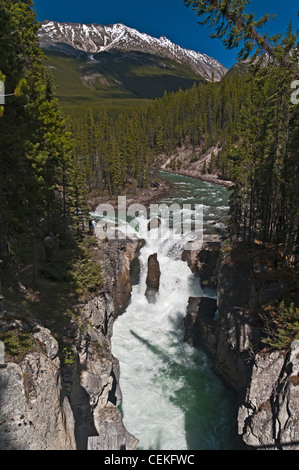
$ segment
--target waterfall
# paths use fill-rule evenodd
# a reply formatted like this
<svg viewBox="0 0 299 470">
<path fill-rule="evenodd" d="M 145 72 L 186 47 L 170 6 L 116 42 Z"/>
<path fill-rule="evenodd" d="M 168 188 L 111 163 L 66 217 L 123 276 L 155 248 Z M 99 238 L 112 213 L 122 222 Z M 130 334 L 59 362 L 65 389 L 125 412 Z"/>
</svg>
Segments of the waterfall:
<svg viewBox="0 0 299 470">
<path fill-rule="evenodd" d="M 210 361 L 204 352 L 191 347 L 184 342 L 184 321 L 189 297 L 205 296 L 196 277 L 180 257 L 185 244 L 184 240 L 158 236 L 158 229 L 154 229 L 146 239 L 146 243 L 139 255 L 141 270 L 139 285 L 133 287 L 131 302 L 125 313 L 115 321 L 112 342 L 112 352 L 120 363 L 120 386 L 123 396 L 121 408 L 124 423 L 129 432 L 139 439 L 139 449 L 168 450 L 230 449 L 230 431 L 232 408 L 232 397 L 213 373 Z M 149 303 L 145 297 L 148 262 L 148 257 L 156 252 L 161 272 L 159 289 L 155 303 Z M 148 221 L 142 219 L 139 223 L 139 236 L 145 235 Z"/>
</svg>

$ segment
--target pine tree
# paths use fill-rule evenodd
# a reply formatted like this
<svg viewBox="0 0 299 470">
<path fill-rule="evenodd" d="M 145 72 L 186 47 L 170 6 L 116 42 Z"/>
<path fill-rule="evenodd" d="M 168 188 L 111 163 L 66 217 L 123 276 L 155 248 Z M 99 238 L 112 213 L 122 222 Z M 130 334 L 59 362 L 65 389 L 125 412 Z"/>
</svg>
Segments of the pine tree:
<svg viewBox="0 0 299 470">
<path fill-rule="evenodd" d="M 66 206 L 65 192 L 66 182 L 66 161 L 71 150 L 70 137 L 67 131 L 66 122 L 62 115 L 57 101 L 54 96 L 51 78 L 43 65 L 43 56 L 38 44 L 38 35 L 39 25 L 36 20 L 32 1 L 0 0 L 0 67 L 1 75 L 5 77 L 6 91 L 10 95 L 5 104 L 5 110 L 0 121 L 0 129 L 2 141 L 0 157 L 1 174 L 2 178 L 0 189 L 0 212 L 1 226 L 0 241 L 4 242 L 9 239 L 18 241 L 18 247 L 23 250 L 26 246 L 33 257 L 35 273 L 37 240 L 43 238 L 46 231 L 61 232 L 65 220 Z M 58 197 L 62 190 L 63 198 Z"/>
<path fill-rule="evenodd" d="M 245 8 L 249 2 L 245 0 L 214 1 L 202 0 L 183 0 L 187 6 L 191 6 L 198 16 L 203 17 L 202 24 L 209 24 L 215 27 L 215 33 L 211 36 L 221 38 L 227 48 L 236 47 L 243 43 L 239 55 L 243 60 L 251 55 L 251 65 L 246 98 L 239 117 L 240 123 L 238 139 L 231 143 L 231 149 L 227 146 L 227 159 L 233 162 L 231 175 L 236 184 L 231 199 L 231 234 L 239 235 L 242 230 L 244 240 L 250 244 L 256 236 L 265 242 L 282 246 L 285 254 L 294 253 L 298 248 L 298 231 L 299 225 L 298 202 L 298 170 L 298 149 L 293 144 L 296 140 L 296 124 L 298 117 L 298 107 L 291 106 L 289 90 L 292 80 L 299 76 L 298 61 L 298 40 L 290 25 L 285 35 L 277 35 L 273 37 L 260 33 L 260 28 L 270 19 L 269 14 L 256 21 L 254 15 L 245 13 Z M 209 132 L 213 130 L 211 126 L 210 107 L 208 107 L 208 120 Z M 236 117 L 236 106 L 234 105 L 232 114 Z"/>
</svg>

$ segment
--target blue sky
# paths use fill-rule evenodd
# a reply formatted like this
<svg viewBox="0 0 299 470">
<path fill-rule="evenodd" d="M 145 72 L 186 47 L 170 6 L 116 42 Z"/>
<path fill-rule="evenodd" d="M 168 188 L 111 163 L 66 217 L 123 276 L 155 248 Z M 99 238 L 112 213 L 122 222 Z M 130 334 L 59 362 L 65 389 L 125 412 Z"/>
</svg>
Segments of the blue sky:
<svg viewBox="0 0 299 470">
<path fill-rule="evenodd" d="M 152 0 L 145 2 L 141 0 L 42 0 L 35 0 L 35 9 L 37 13 L 37 19 L 41 21 L 46 19 L 64 22 L 111 24 L 120 22 L 155 37 L 165 36 L 172 41 L 182 47 L 205 53 L 218 60 L 224 65 L 229 68 L 236 62 L 237 50 L 229 51 L 225 49 L 220 40 L 210 39 L 211 30 L 206 27 L 202 27 L 197 24 L 198 19 L 191 9 L 184 6 L 181 0 Z M 268 12 L 277 15 L 276 20 L 267 27 L 271 34 L 285 31 L 291 20 L 295 29 L 299 29 L 299 22 L 296 13 L 299 9 L 298 0 L 251 0 L 249 9 L 259 17 Z"/>
</svg>

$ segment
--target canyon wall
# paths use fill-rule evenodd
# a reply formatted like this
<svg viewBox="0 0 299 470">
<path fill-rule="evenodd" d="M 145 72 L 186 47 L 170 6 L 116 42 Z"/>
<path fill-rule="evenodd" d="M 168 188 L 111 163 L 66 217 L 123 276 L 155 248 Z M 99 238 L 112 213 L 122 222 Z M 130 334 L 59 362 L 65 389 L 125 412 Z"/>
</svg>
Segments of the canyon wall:
<svg viewBox="0 0 299 470">
<path fill-rule="evenodd" d="M 236 449 L 287 450 L 299 450 L 299 341 L 293 342 L 290 350 L 280 351 L 265 348 L 263 341 L 265 335 L 264 324 L 259 314 L 260 308 L 268 302 L 277 299 L 283 299 L 285 294 L 292 288 L 290 280 L 291 275 L 286 266 L 279 265 L 270 252 L 258 250 L 250 253 L 244 249 L 231 250 L 228 244 L 224 249 L 220 241 L 210 240 L 205 243 L 200 253 L 185 253 L 184 257 L 188 262 L 192 270 L 205 280 L 202 286 L 215 284 L 215 269 L 217 273 L 217 299 L 197 298 L 190 298 L 185 321 L 186 331 L 185 340 L 193 346 L 203 348 L 213 359 L 215 372 L 229 388 L 235 392 L 237 397 L 236 426 L 233 432 L 233 440 Z"/>
<path fill-rule="evenodd" d="M 77 305 L 75 317 L 71 319 L 67 333 L 62 344 L 58 343 L 49 330 L 34 320 L 29 312 L 22 312 L 12 304 L 7 304 L 5 316 L 0 319 L 0 332 L 11 331 L 19 335 L 25 333 L 33 342 L 33 351 L 15 361 L 7 360 L 0 368 L 0 450 L 86 450 L 91 440 L 98 450 L 136 449 L 138 440 L 125 429 L 118 406 L 121 399 L 121 392 L 119 388 L 119 365 L 117 359 L 111 353 L 111 338 L 115 318 L 124 311 L 130 300 L 132 285 L 138 281 L 138 261 L 137 256 L 143 242 L 139 240 L 126 240 L 122 241 L 109 241 L 96 248 L 98 261 L 101 265 L 104 278 L 104 288 L 87 302 Z"/>
<path fill-rule="evenodd" d="M 13 331 L 31 336 L 35 347 L 19 361 L 8 361 L 0 366 L 0 449 L 45 450 L 83 450 L 89 448 L 112 450 L 121 448 L 136 449 L 139 441 L 124 428 L 119 408 L 121 393 L 119 386 L 119 363 L 110 351 L 114 320 L 124 312 L 130 301 L 132 286 L 139 283 L 139 268 L 138 255 L 144 241 L 127 239 L 122 241 L 110 241 L 95 248 L 97 261 L 101 264 L 104 277 L 104 287 L 87 302 L 77 305 L 75 315 L 71 320 L 63 344 L 59 344 L 48 329 L 12 304 L 7 305 L 7 312 L 0 320 L 0 332 Z M 236 425 L 232 436 L 236 449 L 288 450 L 299 449 L 299 343 L 295 341 L 289 351 L 266 350 L 263 346 L 263 327 L 257 308 L 270 299 L 282 297 L 290 285 L 286 270 L 273 269 L 273 259 L 240 251 L 236 253 L 224 247 L 221 238 L 211 237 L 206 239 L 201 252 L 184 252 L 183 256 L 204 287 L 218 293 L 214 297 L 190 298 L 185 321 L 185 340 L 192 346 L 203 348 L 213 360 L 215 373 L 236 393 Z"/>
</svg>

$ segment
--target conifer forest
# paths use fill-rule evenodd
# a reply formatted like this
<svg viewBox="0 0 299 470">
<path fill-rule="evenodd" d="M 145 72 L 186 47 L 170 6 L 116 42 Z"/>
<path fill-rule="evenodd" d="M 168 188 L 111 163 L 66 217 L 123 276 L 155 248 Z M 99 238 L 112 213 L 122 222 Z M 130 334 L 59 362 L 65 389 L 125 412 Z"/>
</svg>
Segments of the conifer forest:
<svg viewBox="0 0 299 470">
<path fill-rule="evenodd" d="M 45 56 L 38 43 L 39 24 L 36 19 L 32 1 L 1 0 L 0 5 L 1 36 L 0 41 L 0 78 L 5 87 L 5 105 L 1 106 L 0 130 L 1 134 L 0 243 L 3 252 L 27 252 L 28 257 L 35 258 L 36 247 L 46 231 L 59 232 L 61 240 L 65 239 L 69 229 L 78 236 L 85 229 L 90 210 L 89 199 L 100 195 L 110 197 L 153 186 L 159 177 L 159 154 L 171 156 L 176 149 L 186 145 L 203 151 L 216 146 L 219 151 L 212 164 L 222 178 L 234 182 L 230 199 L 229 232 L 231 240 L 242 240 L 250 246 L 255 240 L 276 247 L 293 260 L 298 259 L 298 190 L 299 111 L 297 95 L 298 71 L 298 37 L 290 22 L 289 29 L 272 38 L 260 33 L 260 29 L 269 19 L 269 14 L 257 21 L 253 15 L 244 13 L 247 2 L 238 0 L 213 2 L 207 1 L 183 1 L 186 7 L 192 8 L 202 23 L 210 23 L 214 29 L 214 36 L 220 38 L 227 48 L 239 47 L 239 62 L 219 81 L 200 81 L 188 89 L 167 93 L 163 96 L 139 105 L 133 110 L 111 115 L 104 105 L 97 110 L 81 109 L 79 113 L 66 114 L 55 96 L 55 84 L 50 72 L 45 66 Z"/>
<path fill-rule="evenodd" d="M 170 155 L 176 148 L 186 143 L 204 148 L 215 145 L 221 148 L 217 164 L 224 177 L 234 182 L 234 190 L 231 198 L 230 221 L 231 237 L 242 235 L 249 244 L 257 237 L 262 241 L 282 245 L 285 253 L 291 254 L 296 251 L 298 239 L 298 106 L 291 101 L 291 85 L 298 77 L 298 38 L 291 26 L 278 37 L 268 38 L 257 33 L 265 18 L 258 23 L 249 15 L 243 14 L 244 2 L 236 1 L 229 2 L 185 1 L 205 21 L 212 21 L 217 26 L 215 35 L 223 39 L 227 47 L 243 42 L 240 58 L 246 69 L 237 67 L 224 77 L 221 82 L 200 83 L 187 90 L 169 93 L 137 108 L 134 112 L 111 117 L 103 106 L 96 114 L 89 109 L 79 116 L 64 116 L 54 94 L 54 86 L 43 62 L 43 55 L 37 43 L 38 24 L 30 1 L 22 2 L 9 0 L 1 2 L 1 58 L 1 79 L 6 84 L 7 106 L 1 108 L 1 245 L 8 238 L 37 237 L 43 220 L 43 229 L 58 224 L 62 233 L 70 222 L 76 223 L 79 206 L 81 212 L 87 211 L 87 194 L 107 191 L 109 195 L 116 194 L 134 185 L 142 189 L 152 184 L 157 176 L 156 156 L 163 152 Z M 229 3 L 226 10 L 223 5 Z"/>
<path fill-rule="evenodd" d="M 176 421 L 167 414 L 168 426 L 180 439 L 189 425 L 192 438 L 199 421 L 207 435 L 215 429 L 226 440 L 226 428 L 221 428 L 221 419 L 238 412 L 235 424 L 249 450 L 298 445 L 298 425 L 299 260 L 299 33 L 290 21 L 288 28 L 272 36 L 265 32 L 272 17 L 270 12 L 258 19 L 250 10 L 250 0 L 178 0 L 182 9 L 191 11 L 199 25 L 209 26 L 211 37 L 224 45 L 225 51 L 235 49 L 239 60 L 228 70 L 219 62 L 204 54 L 187 51 L 203 56 L 201 74 L 175 58 L 136 49 L 96 50 L 76 49 L 75 32 L 88 30 L 87 25 L 75 23 L 71 34 L 72 46 L 58 30 L 57 51 L 47 35 L 59 22 L 55 20 L 38 22 L 33 0 L 0 0 L 0 380 L 0 393 L 7 417 L 0 419 L 0 448 L 7 447 L 33 447 L 39 424 L 47 437 L 36 444 L 42 448 L 60 446 L 59 433 L 75 442 L 65 447 L 88 448 L 88 439 L 96 439 L 110 450 L 117 440 L 120 450 L 136 431 L 120 428 L 121 414 L 120 360 L 112 351 L 112 329 L 133 304 L 126 328 L 119 328 L 119 340 L 133 356 L 123 355 L 125 366 L 137 358 L 136 369 L 125 369 L 134 386 L 127 394 L 133 401 L 128 413 L 139 425 L 144 414 L 135 397 L 141 396 L 142 407 L 148 406 L 148 390 L 137 391 L 138 385 L 153 385 L 152 409 L 159 410 L 156 392 L 161 384 L 161 403 L 167 397 L 177 419 L 180 404 L 182 432 L 175 429 Z M 129 221 L 114 217 L 103 226 L 104 238 L 98 237 L 96 208 L 101 204 L 117 204 L 119 195 L 146 207 L 154 201 L 190 201 L 206 210 L 203 216 L 212 219 L 202 223 L 203 245 L 187 249 L 182 219 L 192 223 L 197 215 L 195 209 L 177 210 L 179 224 L 172 226 L 181 237 L 179 244 L 144 239 L 153 228 L 145 216 L 131 236 L 115 237 Z M 221 388 L 241 395 L 232 400 L 235 410 L 230 412 L 218 391 L 213 399 L 207 367 L 220 376 Z M 186 367 L 186 384 L 191 387 L 195 380 L 203 380 L 195 393 L 182 387 L 181 363 Z M 173 373 L 174 392 L 165 393 L 164 381 L 159 379 L 160 369 L 167 378 Z M 51 375 L 56 403 L 48 401 L 46 382 Z M 160 433 L 154 418 L 147 427 L 156 432 L 154 445 L 160 448 Z M 47 23 L 43 39 L 52 49 L 41 48 L 41 25 Z M 151 363 L 139 351 L 139 346 L 159 361 Z M 57 77 L 64 74 L 63 91 L 59 98 Z M 194 417 L 192 402 L 202 407 L 200 418 Z M 211 412 L 216 417 L 211 426 L 202 416 Z M 111 40 L 113 26 L 133 31 L 121 24 L 107 26 Z M 148 368 L 150 380 L 143 380 L 142 365 Z M 159 229 L 163 221 L 156 215 L 153 226 Z M 62 98 L 73 87 L 67 107 Z M 163 35 L 156 42 L 168 43 L 180 50 Z M 163 322 L 167 323 L 170 339 L 166 341 Z M 294 374 L 290 371 L 288 355 L 293 358 Z M 13 441 L 21 430 L 25 441 Z M 167 445 L 173 435 L 166 429 Z M 214 445 L 207 437 L 200 444 Z M 262 415 L 259 427 L 251 425 Z M 34 386 L 34 372 L 41 385 Z M 50 372 L 43 375 L 46 361 Z M 119 78 L 126 69 L 126 81 Z M 173 343 L 180 345 L 174 355 Z M 97 24 L 96 33 L 105 26 Z"/>
</svg>

